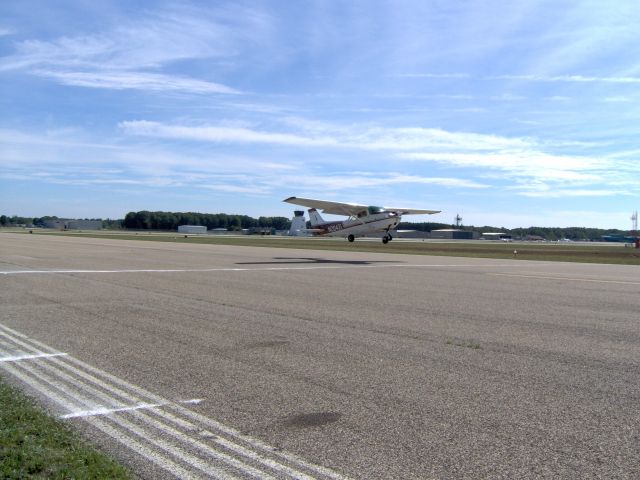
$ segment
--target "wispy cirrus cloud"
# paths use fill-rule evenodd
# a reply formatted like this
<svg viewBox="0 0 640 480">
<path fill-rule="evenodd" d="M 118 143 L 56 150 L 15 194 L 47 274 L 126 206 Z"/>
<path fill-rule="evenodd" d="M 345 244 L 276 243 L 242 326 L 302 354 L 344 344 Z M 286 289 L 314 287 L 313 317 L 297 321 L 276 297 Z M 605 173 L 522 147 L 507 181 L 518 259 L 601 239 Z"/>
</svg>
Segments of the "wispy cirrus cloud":
<svg viewBox="0 0 640 480">
<path fill-rule="evenodd" d="M 128 135 L 168 140 L 183 140 L 235 144 L 249 144 L 262 143 L 294 147 L 359 150 L 364 152 L 391 151 L 394 161 L 429 163 L 465 171 L 465 179 L 456 181 L 451 177 L 426 177 L 422 175 L 387 175 L 382 179 L 364 175 L 349 179 L 327 176 L 319 183 L 326 188 L 343 188 L 343 184 L 362 187 L 406 183 L 420 183 L 465 188 L 482 188 L 487 186 L 487 180 L 515 182 L 519 187 L 515 189 L 518 194 L 533 197 L 544 191 L 554 191 L 557 196 L 601 196 L 627 193 L 622 181 L 625 176 L 640 174 L 640 168 L 629 164 L 627 169 L 619 162 L 601 156 L 553 153 L 554 142 L 540 142 L 534 139 L 410 127 L 396 128 L 367 125 L 341 126 L 290 118 L 283 121 L 287 132 L 259 129 L 254 127 L 204 126 L 177 125 L 146 121 L 128 121 L 120 123 L 120 128 Z M 573 142 L 586 150 L 598 146 L 582 142 Z M 562 150 L 568 146 L 561 142 L 554 146 Z"/>
<path fill-rule="evenodd" d="M 341 190 L 400 185 L 435 185 L 454 188 L 466 188 L 479 189 L 486 188 L 490 186 L 465 179 L 449 177 L 430 177 L 419 175 L 410 175 L 394 172 L 387 172 L 376 174 L 364 174 L 360 172 L 343 172 L 339 174 L 308 174 L 302 177 L 289 175 L 277 182 L 279 186 L 284 179 L 284 184 L 295 183 L 298 188 L 302 188 L 306 191 Z"/>
<path fill-rule="evenodd" d="M 640 77 L 634 76 L 594 76 L 574 74 L 560 75 L 513 74 L 491 75 L 474 75 L 467 73 L 425 73 L 403 73 L 392 76 L 403 78 L 450 79 L 472 79 L 484 81 L 503 80 L 514 81 L 537 82 L 588 83 L 634 84 L 640 83 Z"/>
<path fill-rule="evenodd" d="M 555 75 L 551 76 L 545 75 L 498 75 L 494 76 L 481 77 L 487 80 L 513 80 L 533 82 L 553 82 L 576 83 L 603 83 L 626 84 L 635 84 L 640 83 L 640 77 L 628 76 L 596 76 L 574 75 Z"/>
<path fill-rule="evenodd" d="M 403 127 L 399 128 L 362 125 L 349 126 L 331 125 L 318 122 L 306 122 L 300 119 L 285 119 L 285 124 L 291 127 L 295 124 L 297 128 L 287 128 L 287 133 L 251 128 L 243 128 L 214 125 L 196 126 L 166 124 L 161 122 L 138 120 L 120 122 L 119 126 L 125 134 L 170 139 L 182 139 L 209 142 L 248 143 L 263 143 L 317 147 L 355 148 L 365 150 L 414 150 L 427 148 L 431 150 L 473 150 L 488 151 L 507 148 L 524 148 L 530 146 L 530 141 L 518 138 L 509 138 L 493 135 L 487 135 L 464 132 L 449 132 L 441 129 L 413 127 Z"/>
<path fill-rule="evenodd" d="M 42 70 L 35 70 L 33 74 L 54 79 L 64 85 L 118 90 L 137 89 L 148 91 L 183 91 L 195 93 L 239 94 L 239 91 L 221 84 L 186 77 L 145 72 L 127 72 L 109 71 L 87 72 L 65 72 Z"/>
<path fill-rule="evenodd" d="M 180 91 L 194 93 L 217 93 L 221 94 L 240 93 L 235 89 L 218 82 L 160 71 L 177 62 L 209 59 L 229 62 L 240 54 L 242 48 L 269 37 L 270 19 L 259 12 L 241 7 L 199 10 L 185 5 L 171 9 L 159 10 L 134 20 L 122 19 L 111 28 L 97 33 L 63 37 L 51 40 L 27 40 L 16 43 L 14 53 L 0 59 L 0 71 L 20 71 L 50 79 L 64 85 L 118 90 L 127 89 L 137 89 L 149 91 Z"/>
<path fill-rule="evenodd" d="M 126 134 L 168 139 L 179 139 L 211 142 L 273 144 L 295 146 L 327 146 L 336 145 L 336 140 L 330 137 L 315 137 L 286 133 L 263 131 L 240 127 L 218 126 L 191 126 L 169 125 L 158 122 L 148 121 L 124 121 L 118 125 Z"/>
</svg>

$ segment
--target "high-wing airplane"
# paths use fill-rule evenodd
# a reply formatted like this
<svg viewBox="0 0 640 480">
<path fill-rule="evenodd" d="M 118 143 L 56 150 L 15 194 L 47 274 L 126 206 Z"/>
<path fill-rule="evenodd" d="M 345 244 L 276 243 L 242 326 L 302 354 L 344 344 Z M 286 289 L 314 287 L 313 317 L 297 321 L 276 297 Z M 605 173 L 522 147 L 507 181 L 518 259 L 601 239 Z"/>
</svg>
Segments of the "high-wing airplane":
<svg viewBox="0 0 640 480">
<path fill-rule="evenodd" d="M 368 233 L 383 231 L 382 243 L 386 244 L 393 239 L 389 231 L 394 228 L 400 223 L 402 215 L 417 214 L 432 214 L 439 213 L 439 210 L 431 210 L 403 208 L 380 207 L 320 200 L 296 197 L 290 197 L 282 201 L 293 204 L 308 207 L 312 229 L 302 229 L 298 228 L 298 232 L 310 233 L 314 235 L 333 236 L 341 236 L 347 238 L 348 242 L 353 242 L 357 236 L 363 236 Z M 322 209 L 323 213 L 348 216 L 349 218 L 343 221 L 325 221 L 316 209 Z"/>
</svg>

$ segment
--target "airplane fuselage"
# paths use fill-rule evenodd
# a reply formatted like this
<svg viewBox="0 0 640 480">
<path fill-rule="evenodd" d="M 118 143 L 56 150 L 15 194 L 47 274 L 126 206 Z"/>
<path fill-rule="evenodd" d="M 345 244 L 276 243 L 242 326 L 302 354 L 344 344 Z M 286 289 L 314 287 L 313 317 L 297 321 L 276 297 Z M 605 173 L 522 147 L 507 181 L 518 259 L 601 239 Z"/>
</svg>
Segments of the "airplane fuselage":
<svg viewBox="0 0 640 480">
<path fill-rule="evenodd" d="M 315 235 L 348 237 L 349 235 L 360 236 L 375 232 L 393 230 L 399 223 L 402 217 L 392 212 L 386 212 L 357 218 L 352 218 L 342 221 L 328 222 L 313 226 Z"/>
</svg>

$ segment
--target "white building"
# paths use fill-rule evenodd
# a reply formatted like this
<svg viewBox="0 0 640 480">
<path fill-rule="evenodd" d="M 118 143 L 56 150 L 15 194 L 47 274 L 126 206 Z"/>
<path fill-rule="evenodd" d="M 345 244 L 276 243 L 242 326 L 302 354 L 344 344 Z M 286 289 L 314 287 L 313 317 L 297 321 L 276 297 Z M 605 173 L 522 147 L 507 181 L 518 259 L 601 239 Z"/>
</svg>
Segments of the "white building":
<svg viewBox="0 0 640 480">
<path fill-rule="evenodd" d="M 193 234 L 206 234 L 207 230 L 206 226 L 192 225 L 182 225 L 178 226 L 178 233 Z"/>
</svg>

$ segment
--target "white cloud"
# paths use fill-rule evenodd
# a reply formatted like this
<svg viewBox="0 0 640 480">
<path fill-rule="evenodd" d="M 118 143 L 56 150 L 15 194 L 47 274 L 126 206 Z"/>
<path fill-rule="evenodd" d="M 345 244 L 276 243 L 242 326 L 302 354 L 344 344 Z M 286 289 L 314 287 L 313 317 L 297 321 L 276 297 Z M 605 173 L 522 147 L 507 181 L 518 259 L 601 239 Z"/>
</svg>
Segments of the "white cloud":
<svg viewBox="0 0 640 480">
<path fill-rule="evenodd" d="M 127 89 L 139 89 L 147 91 L 184 91 L 194 93 L 208 93 L 237 94 L 241 92 L 227 86 L 186 77 L 174 76 L 144 72 L 114 72 L 110 71 L 84 72 L 61 72 L 42 70 L 32 72 L 39 76 L 48 77 L 58 80 L 61 84 L 75 86 L 120 90 Z"/>
<path fill-rule="evenodd" d="M 449 73 L 445 74 L 429 73 L 405 73 L 396 75 L 397 77 L 410 78 L 452 79 L 499 80 L 537 82 L 553 82 L 576 83 L 599 83 L 622 84 L 635 84 L 640 83 L 640 77 L 624 75 L 625 76 L 597 76 L 573 74 L 559 75 L 525 74 L 480 75 L 474 76 L 467 73 Z"/>
<path fill-rule="evenodd" d="M 306 122 L 302 120 L 288 119 L 286 123 L 290 126 L 297 125 L 296 133 L 283 133 L 246 128 L 238 128 L 223 126 L 194 126 L 170 125 L 158 122 L 140 120 L 120 122 L 119 126 L 126 134 L 171 139 L 180 139 L 215 142 L 244 143 L 267 143 L 284 145 L 336 147 L 369 150 L 411 150 L 428 149 L 434 151 L 490 151 L 504 149 L 528 148 L 532 145 L 529 140 L 463 132 L 450 132 L 440 129 L 412 127 L 406 128 L 395 128 L 371 126 L 347 126 L 329 125 L 318 122 Z"/>
<path fill-rule="evenodd" d="M 390 151 L 395 162 L 429 162 L 448 168 L 464 169 L 464 178 L 384 173 L 375 176 L 361 175 L 344 176 L 340 175 L 305 176 L 295 180 L 296 184 L 312 188 L 340 189 L 411 184 L 428 184 L 469 189 L 487 187 L 486 180 L 516 183 L 515 192 L 527 196 L 542 196 L 542 192 L 554 191 L 556 196 L 595 196 L 614 195 L 626 192 L 622 187 L 625 177 L 638 174 L 638 167 L 605 157 L 548 153 L 548 149 L 580 146 L 585 149 L 598 146 L 581 142 L 538 142 L 529 138 L 514 138 L 463 132 L 450 132 L 440 129 L 410 128 L 389 128 L 367 125 L 339 126 L 301 119 L 287 118 L 285 122 L 287 133 L 252 128 L 248 125 L 239 127 L 229 126 L 185 126 L 146 121 L 129 121 L 120 123 L 120 127 L 126 134 L 160 139 L 239 144 L 269 144 L 293 147 L 342 149 L 368 151 Z M 538 190 L 530 186 L 532 181 L 536 181 Z"/>
<path fill-rule="evenodd" d="M 493 80 L 515 80 L 526 81 L 549 82 L 587 83 L 604 83 L 627 84 L 633 84 L 640 83 L 640 77 L 626 76 L 594 76 L 572 75 L 558 75 L 554 76 L 538 75 L 499 75 L 483 77 L 486 79 Z"/>
<path fill-rule="evenodd" d="M 541 190 L 527 190 L 520 192 L 520 194 L 527 197 L 542 198 L 560 198 L 583 197 L 607 197 L 623 195 L 632 195 L 628 192 L 619 190 L 587 189 L 545 189 Z"/>
<path fill-rule="evenodd" d="M 606 97 L 602 100 L 605 102 L 612 103 L 629 103 L 635 101 L 635 99 L 631 97 L 627 96 L 612 96 L 608 97 Z"/>
<path fill-rule="evenodd" d="M 393 76 L 403 78 L 422 78 L 445 79 L 467 79 L 471 78 L 471 75 L 467 73 L 402 73 L 393 75 Z"/>
<path fill-rule="evenodd" d="M 242 49 L 256 43 L 268 43 L 268 38 L 271 34 L 271 18 L 240 6 L 226 8 L 222 7 L 199 10 L 184 5 L 151 13 L 140 19 L 119 19 L 112 28 L 96 33 L 63 37 L 49 41 L 37 40 L 28 40 L 17 43 L 15 54 L 0 58 L 0 71 L 17 70 L 52 79 L 64 85 L 112 89 L 141 89 L 155 91 L 180 91 L 198 93 L 239 93 L 234 89 L 216 82 L 157 72 L 178 61 L 212 59 L 229 61 L 239 55 Z"/>
<path fill-rule="evenodd" d="M 395 185 L 437 185 L 456 188 L 472 188 L 476 189 L 485 188 L 489 186 L 468 180 L 458 178 L 426 177 L 418 175 L 410 175 L 387 172 L 381 172 L 375 175 L 358 172 L 346 172 L 338 175 L 307 174 L 303 176 L 287 176 L 277 180 L 278 185 L 295 184 L 297 188 L 301 188 L 307 191 L 344 190 Z"/>
<path fill-rule="evenodd" d="M 314 138 L 285 133 L 266 132 L 237 127 L 215 126 L 195 127 L 167 125 L 158 122 L 144 121 L 125 121 L 118 125 L 126 134 L 169 139 L 181 139 L 214 142 L 243 143 L 261 143 L 300 146 L 328 146 L 335 145 L 335 140 L 330 138 Z"/>
</svg>

